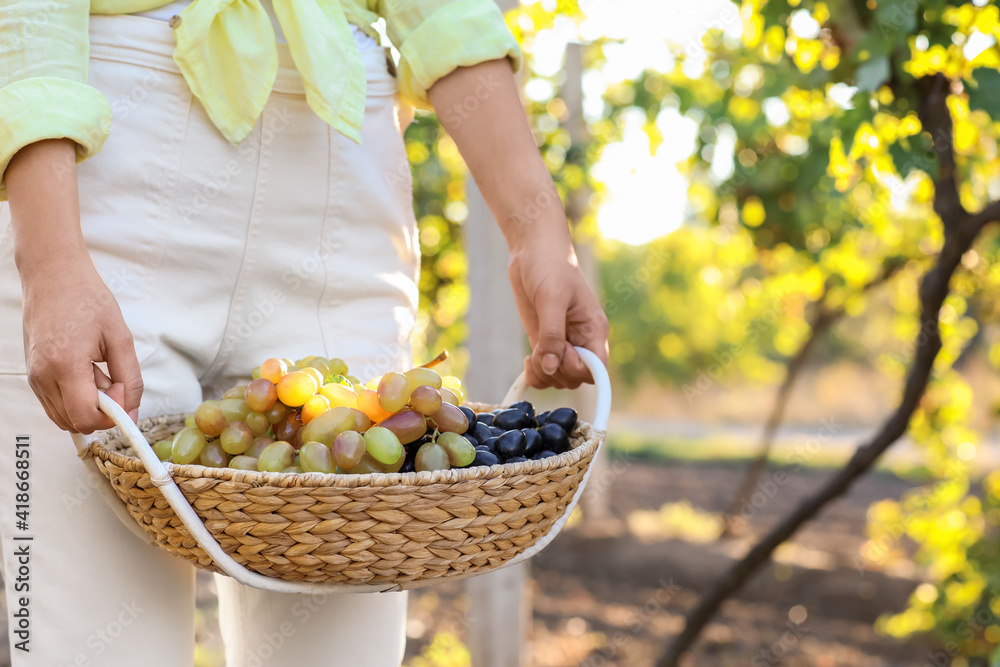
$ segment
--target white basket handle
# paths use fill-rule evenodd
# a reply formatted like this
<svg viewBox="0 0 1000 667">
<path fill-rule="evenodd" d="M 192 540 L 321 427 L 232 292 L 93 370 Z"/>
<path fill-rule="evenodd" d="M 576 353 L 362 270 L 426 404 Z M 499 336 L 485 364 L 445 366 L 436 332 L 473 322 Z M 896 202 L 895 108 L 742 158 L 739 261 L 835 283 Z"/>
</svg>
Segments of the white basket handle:
<svg viewBox="0 0 1000 667">
<path fill-rule="evenodd" d="M 144 436 L 126 412 L 108 394 L 98 391 L 99 407 L 119 428 L 150 475 L 152 482 L 156 485 L 196 542 L 226 574 L 244 585 L 263 590 L 286 593 L 351 593 L 401 590 L 397 584 L 354 584 L 293 582 L 265 576 L 247 569 L 226 553 L 211 534 L 172 478 L 171 471 L 175 464 L 161 462 Z M 605 431 L 610 412 L 611 392 L 607 371 L 597 356 L 588 350 L 577 347 L 577 351 L 592 373 L 597 389 L 597 396 L 593 426 Z M 539 542 L 504 565 L 508 566 L 521 561 L 539 551 L 552 540 L 566 522 L 582 491 L 591 471 L 589 467 L 577 492 L 563 516 Z M 123 502 L 108 488 L 109 493 L 102 493 L 118 517 L 133 532 L 137 532 L 138 526 L 125 509 Z M 523 372 L 507 394 L 520 398 L 526 386 Z M 89 448 L 89 439 L 75 434 L 74 438 L 78 448 Z M 102 477 L 99 481 L 102 486 L 108 485 L 94 464 L 91 471 Z M 142 533 L 144 541 L 151 543 L 149 536 Z M 447 578 L 453 580 L 477 573 Z M 427 584 L 437 583 L 431 579 Z"/>
</svg>

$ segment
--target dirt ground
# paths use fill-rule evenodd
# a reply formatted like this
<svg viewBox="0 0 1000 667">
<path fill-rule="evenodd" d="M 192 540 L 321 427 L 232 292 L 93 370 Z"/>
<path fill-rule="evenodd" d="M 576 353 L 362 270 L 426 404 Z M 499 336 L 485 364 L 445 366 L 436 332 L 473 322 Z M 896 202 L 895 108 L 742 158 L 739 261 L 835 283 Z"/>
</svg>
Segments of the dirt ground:
<svg viewBox="0 0 1000 667">
<path fill-rule="evenodd" d="M 806 470 L 790 476 L 753 519 L 746 536 L 723 542 L 661 536 L 628 529 L 632 522 L 621 521 L 602 532 L 578 527 L 568 529 L 532 562 L 531 600 L 533 611 L 529 655 L 531 667 L 646 667 L 682 625 L 684 612 L 696 602 L 697 595 L 752 544 L 752 539 L 785 514 L 831 472 Z M 880 614 L 901 610 L 920 577 L 916 567 L 897 567 L 892 573 L 859 571 L 855 562 L 863 541 L 867 505 L 880 498 L 897 497 L 911 485 L 883 473 L 862 479 L 852 491 L 810 524 L 737 597 L 726 604 L 684 663 L 691 666 L 769 665 L 808 666 L 921 667 L 934 647 L 924 639 L 901 643 L 875 633 L 873 623 Z M 623 519 L 671 503 L 687 500 L 695 511 L 721 512 L 742 475 L 740 465 L 658 464 L 633 462 L 609 486 L 612 515 Z M 411 594 L 408 627 L 407 664 L 426 651 L 437 635 L 440 655 L 442 632 L 461 636 L 468 599 L 459 584 L 447 584 Z M 215 603 L 207 577 L 199 595 L 199 667 L 222 666 L 221 650 L 215 619 Z M 462 660 L 454 657 L 446 661 L 421 662 L 422 667 L 461 667 Z M 5 641 L 0 656 L 0 667 L 10 665 Z M 451 654 L 462 656 L 460 645 Z"/>
<path fill-rule="evenodd" d="M 877 499 L 900 496 L 910 485 L 894 476 L 865 477 L 847 497 L 836 503 L 800 533 L 792 547 L 783 547 L 778 560 L 759 573 L 740 595 L 725 605 L 684 664 L 717 667 L 744 665 L 922 667 L 932 646 L 921 640 L 904 643 L 876 634 L 872 624 L 880 614 L 901 610 L 918 582 L 915 568 L 897 568 L 896 576 L 857 570 L 856 558 L 863 541 L 866 507 Z M 830 472 L 806 471 L 792 477 L 754 519 L 747 537 L 727 542 L 698 543 L 677 539 L 641 540 L 628 534 L 612 537 L 586 537 L 580 528 L 568 530 L 532 562 L 533 622 L 529 664 L 535 667 L 650 666 L 671 636 L 681 628 L 684 614 L 696 601 L 698 595 L 762 533 Z M 619 517 L 686 499 L 702 511 L 722 512 L 741 477 L 741 468 L 682 464 L 660 465 L 635 463 L 611 487 L 612 511 Z M 407 654 L 418 655 L 436 628 L 435 619 L 460 618 L 464 601 L 457 586 L 442 586 L 435 592 L 413 596 L 410 625 L 426 631 L 416 638 L 412 632 Z M 432 596 L 431 604 L 422 604 L 421 596 Z"/>
</svg>

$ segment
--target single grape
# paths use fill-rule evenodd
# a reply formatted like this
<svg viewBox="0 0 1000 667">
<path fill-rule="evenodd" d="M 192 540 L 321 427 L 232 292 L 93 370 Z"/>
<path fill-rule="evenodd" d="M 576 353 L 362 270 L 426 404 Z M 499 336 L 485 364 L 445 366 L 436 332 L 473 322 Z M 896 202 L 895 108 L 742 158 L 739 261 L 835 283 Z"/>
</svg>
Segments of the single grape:
<svg viewBox="0 0 1000 667">
<path fill-rule="evenodd" d="M 352 410 L 345 407 L 338 407 L 326 411 L 311 421 L 303 427 L 301 435 L 303 442 L 313 441 L 322 443 L 328 447 L 332 447 L 335 440 L 342 432 L 352 429 L 355 425 L 356 419 Z"/>
<path fill-rule="evenodd" d="M 240 455 L 232 458 L 229 463 L 229 468 L 244 470 L 251 470 L 256 471 L 258 470 L 257 465 L 258 463 L 257 458 L 244 455 Z"/>
<path fill-rule="evenodd" d="M 496 455 L 488 451 L 477 451 L 476 456 L 471 466 L 490 466 L 499 464 L 500 462 Z"/>
<path fill-rule="evenodd" d="M 254 458 L 258 458 L 260 454 L 267 446 L 275 441 L 272 437 L 265 435 L 255 437 L 252 442 L 250 448 L 243 453 L 246 456 Z"/>
<path fill-rule="evenodd" d="M 308 367 L 317 369 L 321 374 L 320 383 L 322 384 L 324 378 L 329 374 L 330 366 L 330 362 L 322 357 L 317 356 L 310 360 L 305 366 Z"/>
<path fill-rule="evenodd" d="M 444 376 L 442 379 L 442 386 L 452 391 L 458 399 L 458 405 L 464 402 L 465 396 L 463 386 L 461 380 L 454 376 Z"/>
<path fill-rule="evenodd" d="M 294 407 L 300 407 L 311 397 L 316 394 L 320 383 L 310 374 L 303 371 L 292 371 L 282 377 L 277 384 L 278 399 L 287 406 Z"/>
<path fill-rule="evenodd" d="M 328 375 L 347 375 L 349 371 L 348 366 L 345 361 L 339 358 L 332 358 L 329 360 Z"/>
<path fill-rule="evenodd" d="M 535 460 L 540 460 L 542 459 L 556 456 L 555 452 L 548 450 L 542 450 L 532 457 L 534 461 Z"/>
<path fill-rule="evenodd" d="M 358 394 L 351 388 L 337 382 L 328 382 L 321 387 L 319 391 L 321 395 L 325 396 L 329 402 L 330 407 L 340 407 L 357 408 Z"/>
<path fill-rule="evenodd" d="M 162 440 L 157 442 L 152 445 L 153 451 L 161 461 L 165 461 L 171 457 L 172 451 L 172 440 Z"/>
<path fill-rule="evenodd" d="M 577 412 L 573 408 L 563 407 L 551 411 L 546 420 L 545 424 L 556 424 L 560 426 L 567 435 L 572 433 L 576 425 L 578 418 Z"/>
<path fill-rule="evenodd" d="M 442 402 L 455 406 L 459 406 L 462 401 L 454 391 L 446 387 L 442 387 L 439 391 L 442 397 Z"/>
<path fill-rule="evenodd" d="M 304 472 L 302 468 L 293 465 L 283 469 L 279 472 L 288 473 L 300 473 Z"/>
<path fill-rule="evenodd" d="M 440 408 L 442 401 L 441 393 L 438 389 L 427 385 L 423 385 L 415 388 L 411 393 L 409 401 L 409 405 L 419 412 L 425 415 L 429 415 L 433 414 Z"/>
<path fill-rule="evenodd" d="M 352 412 L 355 416 L 355 425 L 353 430 L 363 433 L 369 429 L 372 425 L 371 419 L 363 412 L 357 409 L 352 409 Z"/>
<path fill-rule="evenodd" d="M 500 428 L 503 432 L 530 427 L 530 420 L 525 412 L 516 408 L 511 408 L 497 412 L 494 419 L 493 426 Z"/>
<path fill-rule="evenodd" d="M 171 457 L 174 463 L 183 464 L 188 464 L 196 460 L 207 443 L 205 434 L 197 428 L 188 427 L 178 432 L 173 438 L 172 443 Z"/>
<path fill-rule="evenodd" d="M 442 378 L 437 372 L 429 368 L 418 367 L 409 370 L 404 373 L 408 381 L 410 390 L 414 389 L 421 386 L 429 386 L 435 389 L 440 389 L 442 386 Z"/>
<path fill-rule="evenodd" d="M 278 399 L 277 390 L 275 384 L 267 379 L 262 378 L 253 381 L 248 384 L 245 392 L 244 399 L 252 410 L 259 412 L 265 412 L 271 408 L 275 404 Z"/>
<path fill-rule="evenodd" d="M 226 426 L 227 420 L 226 415 L 216 402 L 206 402 L 200 404 L 194 411 L 195 425 L 204 433 L 208 436 L 218 436 Z"/>
<path fill-rule="evenodd" d="M 378 422 L 388 417 L 391 413 L 383 409 L 380 404 L 376 390 L 366 389 L 358 392 L 357 408 L 363 412 L 373 422 Z"/>
<path fill-rule="evenodd" d="M 335 465 L 331 449 L 321 443 L 315 442 L 306 442 L 299 451 L 299 457 L 300 465 L 303 471 L 308 472 L 333 473 Z"/>
<path fill-rule="evenodd" d="M 270 425 L 264 413 L 251 411 L 244 421 L 250 429 L 254 436 L 264 435 L 269 430 Z"/>
<path fill-rule="evenodd" d="M 544 449 L 552 451 L 558 454 L 567 451 L 570 447 L 569 439 L 562 427 L 554 423 L 547 423 L 537 430 L 542 440 L 542 445 Z"/>
<path fill-rule="evenodd" d="M 522 456 L 517 456 L 509 458 L 504 462 L 506 463 L 515 463 L 524 462 L 528 460 L 526 457 Z"/>
<path fill-rule="evenodd" d="M 222 448 L 218 440 L 207 443 L 200 453 L 199 460 L 200 464 L 207 467 L 227 467 L 228 461 L 228 455 Z"/>
<path fill-rule="evenodd" d="M 377 390 L 377 388 L 383 376 L 376 376 L 367 381 L 368 382 L 363 383 L 365 388 L 373 390 Z"/>
<path fill-rule="evenodd" d="M 379 462 L 387 465 L 395 463 L 405 452 L 397 436 L 391 430 L 381 427 L 375 426 L 367 430 L 364 436 L 366 447 L 366 452 Z"/>
<path fill-rule="evenodd" d="M 309 366 L 305 366 L 307 367 L 302 367 L 301 372 L 311 375 L 316 382 L 317 386 L 317 389 L 324 384 L 325 379 L 323 373 L 319 369 Z"/>
<path fill-rule="evenodd" d="M 251 371 L 251 375 L 253 379 L 260 379 L 260 366 L 256 367 Z"/>
<path fill-rule="evenodd" d="M 282 421 L 277 424 L 273 425 L 273 431 L 276 439 L 291 442 L 301 427 L 302 429 L 302 423 L 297 413 L 292 412 Z"/>
<path fill-rule="evenodd" d="M 410 387 L 408 378 L 401 373 L 389 372 L 384 375 L 378 385 L 377 394 L 379 403 L 383 410 L 389 413 L 395 413 L 405 406 L 410 396 Z"/>
<path fill-rule="evenodd" d="M 295 455 L 295 451 L 289 442 L 276 441 L 265 448 L 258 459 L 258 470 L 262 472 L 279 472 L 292 465 Z"/>
<path fill-rule="evenodd" d="M 345 431 L 337 436 L 333 443 L 332 454 L 335 465 L 345 470 L 352 468 L 359 465 L 366 452 L 366 443 L 364 437 L 359 433 L 355 431 Z"/>
<path fill-rule="evenodd" d="M 519 430 L 510 430 L 499 436 L 495 444 L 495 451 L 497 455 L 505 460 L 515 457 L 520 457 L 524 455 L 526 446 L 526 439 L 524 433 Z"/>
<path fill-rule="evenodd" d="M 488 426 L 482 422 L 477 421 L 470 429 L 468 432 L 474 435 L 478 442 L 483 443 L 490 438 L 495 437 Z"/>
<path fill-rule="evenodd" d="M 415 472 L 415 460 L 416 448 L 410 448 L 407 452 L 404 462 L 398 472 L 402 473 Z"/>
<path fill-rule="evenodd" d="M 196 427 L 195 415 L 191 414 L 186 416 L 185 421 L 185 427 L 191 428 Z"/>
<path fill-rule="evenodd" d="M 282 403 L 278 402 L 272 407 L 264 413 L 270 425 L 274 425 L 284 420 L 292 411 L 292 409 Z"/>
<path fill-rule="evenodd" d="M 381 428 L 385 428 L 393 432 L 402 444 L 408 444 L 424 436 L 427 430 L 427 420 L 425 415 L 415 410 L 401 410 L 378 424 Z"/>
<path fill-rule="evenodd" d="M 304 424 L 307 424 L 322 413 L 330 409 L 330 404 L 327 398 L 321 394 L 317 394 L 308 399 L 301 409 L 301 419 Z"/>
<path fill-rule="evenodd" d="M 224 399 L 220 401 L 219 406 L 225 416 L 227 422 L 238 421 L 244 421 L 251 410 L 249 406 L 241 396 L 240 398 L 234 398 Z"/>
<path fill-rule="evenodd" d="M 228 424 L 219 437 L 219 442 L 222 449 L 229 454 L 242 454 L 248 450 L 253 442 L 254 438 L 254 434 L 246 423 L 238 421 Z"/>
<path fill-rule="evenodd" d="M 492 453 L 496 455 L 496 443 L 498 438 L 494 436 L 489 438 L 482 443 L 482 446 Z"/>
<path fill-rule="evenodd" d="M 415 470 L 419 472 L 439 470 L 448 470 L 451 466 L 448 453 L 441 445 L 435 443 L 426 443 L 418 449 L 415 459 Z"/>
<path fill-rule="evenodd" d="M 534 421 L 537 427 L 541 427 L 545 424 L 550 413 L 549 410 L 541 413 L 536 414 Z"/>
<path fill-rule="evenodd" d="M 475 448 L 464 436 L 448 432 L 438 434 L 436 442 L 446 451 L 451 467 L 465 467 L 472 463 L 475 457 Z"/>
<path fill-rule="evenodd" d="M 509 409 L 516 409 L 520 410 L 526 414 L 531 421 L 535 416 L 535 411 L 533 405 L 528 401 L 523 400 L 514 403 L 509 406 Z"/>
<path fill-rule="evenodd" d="M 523 455 L 529 458 L 533 457 L 539 452 L 543 450 L 543 445 L 541 437 L 537 430 L 530 428 L 521 429 L 525 437 L 525 449 Z"/>
<path fill-rule="evenodd" d="M 288 365 L 285 360 L 276 358 L 268 358 L 260 365 L 260 377 L 266 379 L 275 384 L 287 373 Z"/>
<path fill-rule="evenodd" d="M 465 415 L 456 406 L 447 403 L 443 403 L 437 412 L 430 416 L 440 432 L 452 432 L 460 434 L 465 433 L 469 428 L 469 423 Z"/>
<path fill-rule="evenodd" d="M 243 399 L 245 395 L 245 390 L 248 385 L 238 385 L 228 390 L 223 394 L 222 399 Z"/>
<path fill-rule="evenodd" d="M 381 465 L 370 455 L 366 453 L 358 465 L 345 471 L 349 474 L 366 474 L 370 473 L 383 472 Z"/>
<path fill-rule="evenodd" d="M 478 413 L 476 416 L 476 420 L 480 423 L 490 427 L 493 423 L 495 415 L 491 412 L 487 412 L 483 413 Z"/>
</svg>

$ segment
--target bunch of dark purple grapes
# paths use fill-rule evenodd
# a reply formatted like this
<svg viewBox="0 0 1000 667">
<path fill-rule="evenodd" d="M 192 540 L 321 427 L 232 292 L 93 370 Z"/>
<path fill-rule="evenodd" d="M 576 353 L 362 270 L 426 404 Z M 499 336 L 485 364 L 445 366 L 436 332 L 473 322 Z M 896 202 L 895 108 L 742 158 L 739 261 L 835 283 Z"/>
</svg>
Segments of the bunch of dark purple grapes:
<svg viewBox="0 0 1000 667">
<path fill-rule="evenodd" d="M 570 449 L 570 437 L 577 424 L 578 416 L 575 410 L 565 407 L 537 414 L 529 401 L 519 401 L 505 409 L 477 414 L 464 405 L 460 408 L 469 420 L 470 427 L 463 435 L 476 449 L 475 459 L 467 467 L 543 459 L 560 454 Z M 414 462 L 409 453 L 400 473 L 414 470 Z M 408 451 L 417 451 L 414 446 Z"/>
</svg>

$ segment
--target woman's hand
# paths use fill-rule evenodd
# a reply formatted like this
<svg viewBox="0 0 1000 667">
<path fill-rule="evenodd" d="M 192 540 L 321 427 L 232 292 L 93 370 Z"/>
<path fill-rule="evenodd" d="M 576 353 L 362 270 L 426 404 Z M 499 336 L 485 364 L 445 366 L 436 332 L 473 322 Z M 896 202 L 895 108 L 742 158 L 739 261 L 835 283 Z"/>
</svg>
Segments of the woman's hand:
<svg viewBox="0 0 1000 667">
<path fill-rule="evenodd" d="M 11 210 L 16 260 L 22 283 L 24 336 L 28 381 L 52 421 L 64 430 L 86 434 L 114 425 L 98 408 L 97 390 L 104 390 L 136 420 L 143 386 L 132 338 L 117 303 L 92 263 L 81 233 L 75 174 L 75 145 L 69 140 L 49 140 L 27 146 L 16 154 L 5 174 Z M 97 365 L 106 361 L 110 378 Z"/>
<path fill-rule="evenodd" d="M 508 270 L 517 306 L 532 348 L 532 354 L 525 359 L 525 370 L 529 384 L 534 387 L 576 388 L 583 382 L 594 382 L 588 369 L 573 346 L 581 346 L 595 353 L 606 365 L 608 361 L 608 321 L 597 299 L 584 278 L 571 247 L 536 242 L 514 249 L 511 255 Z"/>
<path fill-rule="evenodd" d="M 608 322 L 578 267 L 561 201 L 532 136 L 508 61 L 496 60 L 459 68 L 438 81 L 427 91 L 442 123 L 455 142 L 499 224 L 510 248 L 509 274 L 519 312 L 533 350 L 525 365 L 530 385 L 540 388 L 550 386 L 571 388 L 593 380 L 573 346 L 583 346 L 597 354 L 606 365 L 608 357 Z"/>
</svg>

